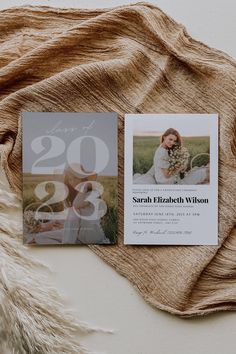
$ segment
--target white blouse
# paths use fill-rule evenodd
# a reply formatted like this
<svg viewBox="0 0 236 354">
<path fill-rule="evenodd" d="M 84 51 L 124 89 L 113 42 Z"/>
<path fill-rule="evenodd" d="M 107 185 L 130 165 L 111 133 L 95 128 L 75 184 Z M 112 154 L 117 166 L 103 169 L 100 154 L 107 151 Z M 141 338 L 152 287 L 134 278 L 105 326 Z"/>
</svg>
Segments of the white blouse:
<svg viewBox="0 0 236 354">
<path fill-rule="evenodd" d="M 165 177 L 164 173 L 163 173 L 162 169 L 168 169 L 169 167 L 169 155 L 167 149 L 166 149 L 160 145 L 157 149 L 155 153 L 153 163 L 154 163 L 154 167 L 156 183 L 159 184 L 174 184 L 176 177 L 175 175 L 168 177 L 170 178 Z"/>
</svg>

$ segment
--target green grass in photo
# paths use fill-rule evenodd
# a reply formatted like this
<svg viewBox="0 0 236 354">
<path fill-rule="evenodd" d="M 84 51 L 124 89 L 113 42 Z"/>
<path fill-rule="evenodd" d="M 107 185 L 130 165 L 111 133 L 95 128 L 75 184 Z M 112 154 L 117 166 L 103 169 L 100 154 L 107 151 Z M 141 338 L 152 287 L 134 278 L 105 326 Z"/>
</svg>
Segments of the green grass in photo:
<svg viewBox="0 0 236 354">
<path fill-rule="evenodd" d="M 153 158 L 156 150 L 160 144 L 160 137 L 148 136 L 133 136 L 133 174 L 137 173 L 144 174 L 150 169 L 153 164 Z M 206 153 L 210 153 L 210 139 L 207 135 L 203 137 L 184 137 L 183 140 L 184 145 L 188 150 L 190 154 L 189 164 L 187 170 L 191 169 L 190 168 L 190 162 L 193 157 L 199 154 Z M 196 158 L 193 162 L 193 166 L 199 166 L 206 165 L 209 161 L 209 156 L 203 155 Z"/>
<path fill-rule="evenodd" d="M 101 219 L 101 224 L 105 233 L 106 237 L 109 238 L 112 243 L 116 242 L 118 230 L 117 210 L 118 194 L 118 180 L 116 176 L 98 176 L 97 181 L 103 185 L 104 191 L 101 197 L 107 204 L 107 212 L 105 216 Z M 60 180 L 60 176 L 46 175 L 40 175 L 24 174 L 23 179 L 23 206 L 24 210 L 31 204 L 35 204 L 36 208 L 48 200 L 53 196 L 54 192 L 54 186 L 51 182 L 46 186 L 46 190 L 48 194 L 45 198 L 41 200 L 37 198 L 34 192 L 37 185 L 42 182 L 49 181 L 55 179 L 56 181 Z M 60 202 L 50 205 L 53 211 L 56 212 L 63 211 L 64 207 L 64 203 Z M 45 211 L 46 212 L 48 211 L 48 207 L 44 207 L 40 209 L 41 212 Z M 35 211 L 35 206 L 32 205 L 32 210 Z"/>
</svg>

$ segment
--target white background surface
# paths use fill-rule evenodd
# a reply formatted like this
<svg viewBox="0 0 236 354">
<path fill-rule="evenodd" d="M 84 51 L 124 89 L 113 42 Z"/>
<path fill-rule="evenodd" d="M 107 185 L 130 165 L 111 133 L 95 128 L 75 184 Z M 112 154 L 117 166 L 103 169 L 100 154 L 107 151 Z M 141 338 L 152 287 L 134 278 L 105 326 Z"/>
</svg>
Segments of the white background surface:
<svg viewBox="0 0 236 354">
<path fill-rule="evenodd" d="M 28 251 L 34 256 L 48 264 L 55 273 L 53 277 L 57 288 L 66 296 L 69 307 L 74 307 L 78 314 L 78 318 L 91 324 L 117 330 L 114 335 L 98 333 L 82 337 L 82 343 L 100 353 L 115 354 L 235 354 L 236 318 L 236 313 L 222 313 L 195 319 L 181 319 L 153 308 L 145 303 L 141 297 L 125 278 L 120 276 L 110 267 L 105 264 L 86 247 L 69 247 L 63 248 L 35 248 Z M 235 58 L 236 54 L 236 43 L 235 39 L 236 29 L 235 15 L 236 11 L 236 0 L 154 0 L 149 2 L 157 5 L 179 22 L 183 23 L 192 36 L 212 46 L 225 51 Z M 71 0 L 48 0 L 41 1 L 1 0 L 0 8 L 6 8 L 23 4 L 40 5 L 38 4 L 62 7 L 85 7 L 89 8 L 113 6 L 130 3 L 130 1 L 100 0 L 75 1 Z"/>
</svg>

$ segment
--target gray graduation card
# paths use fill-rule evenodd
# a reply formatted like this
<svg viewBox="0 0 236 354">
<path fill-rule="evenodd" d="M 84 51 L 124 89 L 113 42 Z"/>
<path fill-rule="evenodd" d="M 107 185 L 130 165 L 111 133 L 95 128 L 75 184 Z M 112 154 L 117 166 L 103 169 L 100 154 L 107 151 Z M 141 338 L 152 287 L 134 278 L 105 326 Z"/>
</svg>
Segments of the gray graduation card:
<svg viewBox="0 0 236 354">
<path fill-rule="evenodd" d="M 79 113 L 39 112 L 23 112 L 22 117 L 23 151 L 23 209 L 24 243 L 45 245 L 52 244 L 115 244 L 117 239 L 117 191 L 118 169 L 117 134 L 117 113 Z"/>
</svg>

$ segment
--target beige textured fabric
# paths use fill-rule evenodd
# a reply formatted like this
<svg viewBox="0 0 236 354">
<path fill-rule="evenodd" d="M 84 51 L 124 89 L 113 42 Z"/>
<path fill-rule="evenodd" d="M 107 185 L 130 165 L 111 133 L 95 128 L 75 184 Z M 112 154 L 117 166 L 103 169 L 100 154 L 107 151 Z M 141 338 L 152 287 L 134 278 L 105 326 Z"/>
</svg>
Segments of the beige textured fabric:
<svg viewBox="0 0 236 354">
<path fill-rule="evenodd" d="M 0 148 L 5 170 L 13 191 L 21 197 L 21 129 L 20 112 L 25 111 L 114 111 L 119 113 L 119 140 L 120 144 L 119 159 L 119 246 L 91 246 L 92 250 L 100 256 L 134 284 L 148 302 L 154 306 L 176 314 L 187 316 L 204 314 L 220 310 L 236 309 L 236 232 L 234 228 L 236 217 L 236 62 L 222 52 L 212 49 L 192 39 L 186 32 L 185 28 L 174 21 L 157 8 L 147 3 L 138 4 L 103 10 L 62 10 L 45 7 L 23 7 L 0 11 Z M 219 247 L 193 246 L 189 247 L 175 246 L 143 247 L 123 246 L 123 126 L 124 113 L 165 113 L 219 113 L 220 117 L 219 235 L 220 243 Z"/>
</svg>

